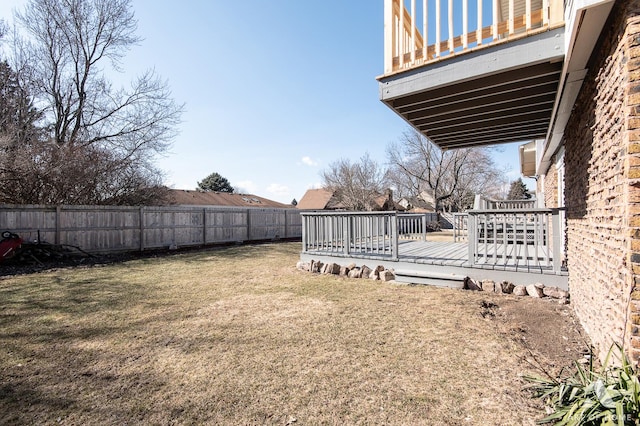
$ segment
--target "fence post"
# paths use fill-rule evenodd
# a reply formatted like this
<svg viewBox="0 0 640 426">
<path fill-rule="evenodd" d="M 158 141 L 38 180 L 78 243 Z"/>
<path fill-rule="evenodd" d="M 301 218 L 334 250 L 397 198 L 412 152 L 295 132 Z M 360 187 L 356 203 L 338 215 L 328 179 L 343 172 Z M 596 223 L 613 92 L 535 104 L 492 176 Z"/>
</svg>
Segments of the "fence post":
<svg viewBox="0 0 640 426">
<path fill-rule="evenodd" d="M 59 204 L 56 207 L 56 214 L 55 231 L 55 235 L 54 240 L 56 245 L 62 244 L 61 243 L 61 224 L 60 226 L 62 208 Z"/>
<path fill-rule="evenodd" d="M 424 213 L 422 216 L 422 240 L 426 242 L 427 238 L 427 213 Z"/>
<path fill-rule="evenodd" d="M 247 208 L 246 211 L 246 217 L 247 237 L 247 241 L 252 241 L 251 236 L 251 213 L 249 208 Z"/>
<path fill-rule="evenodd" d="M 288 237 L 288 212 L 287 210 L 283 210 L 284 218 L 284 239 L 287 239 Z"/>
<path fill-rule="evenodd" d="M 144 251 L 145 245 L 145 231 L 144 208 L 142 205 L 139 209 L 139 221 L 140 227 L 139 225 L 140 233 L 139 239 L 140 245 L 140 252 Z"/>
<path fill-rule="evenodd" d="M 202 212 L 203 214 L 203 221 L 202 219 L 203 227 L 203 232 L 202 236 L 203 240 L 203 245 L 206 245 L 207 243 L 207 209 L 205 208 L 204 207 Z"/>
</svg>

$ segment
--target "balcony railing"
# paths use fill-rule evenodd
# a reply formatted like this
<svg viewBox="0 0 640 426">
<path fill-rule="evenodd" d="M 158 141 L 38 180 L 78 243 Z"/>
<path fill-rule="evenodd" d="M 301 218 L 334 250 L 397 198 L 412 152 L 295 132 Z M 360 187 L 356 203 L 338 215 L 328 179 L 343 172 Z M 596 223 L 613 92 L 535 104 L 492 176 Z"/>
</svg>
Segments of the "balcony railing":
<svg viewBox="0 0 640 426">
<path fill-rule="evenodd" d="M 385 0 L 385 50 L 384 75 L 412 68 L 453 55 L 501 42 L 534 34 L 563 24 L 563 2 L 559 0 Z"/>
</svg>

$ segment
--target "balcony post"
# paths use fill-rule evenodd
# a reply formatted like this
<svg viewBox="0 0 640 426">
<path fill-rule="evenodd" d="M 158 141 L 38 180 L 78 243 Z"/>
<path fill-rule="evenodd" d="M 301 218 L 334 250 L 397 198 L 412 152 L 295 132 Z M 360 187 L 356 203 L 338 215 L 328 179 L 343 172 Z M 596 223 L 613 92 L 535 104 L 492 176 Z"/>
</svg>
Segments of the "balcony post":
<svg viewBox="0 0 640 426">
<path fill-rule="evenodd" d="M 470 0 L 463 0 L 462 7 L 463 8 L 462 13 L 463 20 L 462 39 L 462 46 L 465 51 L 468 47 L 468 1 Z"/>
<path fill-rule="evenodd" d="M 393 72 L 393 66 L 394 24 L 393 3 L 397 0 L 384 0 L 384 68 L 385 74 L 389 74 Z"/>
<path fill-rule="evenodd" d="M 428 55 L 428 39 L 429 41 L 428 34 L 428 0 L 423 0 L 423 23 L 422 27 L 423 31 L 422 30 L 423 42 L 423 55 L 422 57 L 425 62 L 429 60 Z"/>
<path fill-rule="evenodd" d="M 477 0 L 477 20 L 476 41 L 478 46 L 482 45 L 483 36 L 482 35 L 483 24 L 482 7 L 482 0 Z"/>
<path fill-rule="evenodd" d="M 411 48 L 410 55 L 411 64 L 414 64 L 416 59 L 416 25 L 415 27 L 416 19 L 415 17 L 416 13 L 416 7 L 415 0 L 411 0 L 411 37 L 410 44 Z"/>
<path fill-rule="evenodd" d="M 441 10 L 440 1 L 436 1 L 436 15 L 435 19 L 436 23 L 435 46 L 435 56 L 440 58 L 441 31 Z"/>
</svg>

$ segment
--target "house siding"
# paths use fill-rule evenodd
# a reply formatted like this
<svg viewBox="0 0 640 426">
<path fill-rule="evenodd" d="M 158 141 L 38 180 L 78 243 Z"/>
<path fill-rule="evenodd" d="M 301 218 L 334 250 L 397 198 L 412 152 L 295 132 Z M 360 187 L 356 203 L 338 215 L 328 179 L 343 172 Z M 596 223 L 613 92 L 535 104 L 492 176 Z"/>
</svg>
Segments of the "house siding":
<svg viewBox="0 0 640 426">
<path fill-rule="evenodd" d="M 565 201 L 567 209 L 567 247 L 571 300 L 575 311 L 601 358 L 614 342 L 624 343 L 630 356 L 637 362 L 640 358 L 640 290 L 635 290 L 640 280 L 640 0 L 616 2 L 589 65 L 589 70 L 565 132 Z M 545 179 L 545 192 L 551 191 L 554 185 L 546 185 L 553 177 L 549 176 Z"/>
</svg>

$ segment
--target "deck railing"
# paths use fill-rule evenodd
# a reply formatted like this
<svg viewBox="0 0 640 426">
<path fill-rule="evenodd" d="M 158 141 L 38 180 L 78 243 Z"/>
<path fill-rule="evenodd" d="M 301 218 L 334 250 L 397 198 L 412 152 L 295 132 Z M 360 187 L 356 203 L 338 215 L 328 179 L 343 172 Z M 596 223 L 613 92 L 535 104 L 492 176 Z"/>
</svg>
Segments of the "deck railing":
<svg viewBox="0 0 640 426">
<path fill-rule="evenodd" d="M 362 256 L 373 256 L 393 260 L 398 260 L 398 216 L 396 212 L 301 212 L 303 220 L 302 229 L 302 236 L 303 252 L 317 252 L 330 255 L 339 255 L 348 256 L 353 253 Z"/>
<path fill-rule="evenodd" d="M 453 232 L 454 242 L 464 242 L 468 241 L 468 213 L 453 213 Z"/>
<path fill-rule="evenodd" d="M 537 201 L 534 199 L 503 200 L 496 200 L 484 197 L 480 195 L 476 195 L 474 203 L 474 210 L 496 210 L 527 209 L 531 209 L 536 208 Z"/>
<path fill-rule="evenodd" d="M 497 265 L 505 266 L 547 268 L 557 272 L 562 271 L 562 254 L 560 209 L 514 209 L 510 210 L 472 210 L 468 212 L 469 262 L 471 266 L 480 265 L 491 267 Z"/>
<path fill-rule="evenodd" d="M 404 213 L 397 215 L 398 225 L 397 224 L 398 234 L 398 238 L 401 240 L 421 240 L 426 241 L 426 236 L 432 223 L 438 221 L 438 213 Z"/>
<path fill-rule="evenodd" d="M 385 30 L 385 75 L 422 65 L 429 62 L 491 44 L 525 36 L 545 30 L 563 23 L 563 0 L 384 0 Z"/>
<path fill-rule="evenodd" d="M 468 256 L 469 266 L 490 267 L 501 266 L 518 268 L 545 269 L 557 272 L 562 271 L 562 253 L 560 209 L 513 209 L 509 210 L 472 210 L 464 214 L 456 214 L 456 226 L 460 242 L 465 236 L 468 243 Z M 429 215 L 411 214 L 399 214 L 395 212 L 311 212 L 301 212 L 303 252 L 310 252 L 333 256 L 375 258 L 398 261 L 399 257 L 398 245 L 400 240 L 419 238 L 425 240 Z"/>
</svg>

